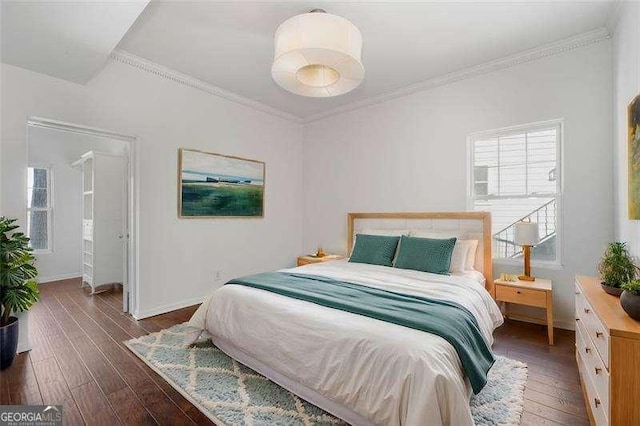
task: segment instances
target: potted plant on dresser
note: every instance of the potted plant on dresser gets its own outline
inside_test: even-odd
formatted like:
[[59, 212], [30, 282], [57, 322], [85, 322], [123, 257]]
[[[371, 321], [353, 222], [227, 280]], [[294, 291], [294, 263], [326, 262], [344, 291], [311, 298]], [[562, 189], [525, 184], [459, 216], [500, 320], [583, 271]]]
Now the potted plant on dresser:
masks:
[[640, 280], [636, 279], [622, 285], [623, 292], [620, 298], [620, 303], [624, 311], [632, 318], [636, 320], [640, 321]]
[[32, 307], [39, 297], [39, 292], [35, 279], [37, 271], [34, 265], [34, 258], [32, 250], [29, 246], [29, 239], [21, 232], [16, 232], [19, 226], [15, 225], [16, 219], [0, 218], [0, 371], [8, 368], [13, 362], [17, 351], [18, 335], [18, 318], [11, 315], [26, 311]]
[[635, 265], [630, 254], [627, 249], [625, 242], [610, 242], [598, 265], [598, 270], [602, 278], [601, 286], [603, 290], [609, 294], [619, 297], [622, 293], [622, 285], [631, 281], [636, 277], [638, 268]]

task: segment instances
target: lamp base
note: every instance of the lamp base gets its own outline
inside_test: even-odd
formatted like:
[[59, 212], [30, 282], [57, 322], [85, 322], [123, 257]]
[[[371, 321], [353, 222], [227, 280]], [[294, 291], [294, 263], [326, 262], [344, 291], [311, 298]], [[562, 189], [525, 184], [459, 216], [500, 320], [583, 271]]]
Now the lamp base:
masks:
[[535, 281], [535, 277], [531, 276], [531, 269], [530, 265], [531, 257], [531, 245], [523, 245], [524, 268], [523, 274], [518, 277], [520, 281]]

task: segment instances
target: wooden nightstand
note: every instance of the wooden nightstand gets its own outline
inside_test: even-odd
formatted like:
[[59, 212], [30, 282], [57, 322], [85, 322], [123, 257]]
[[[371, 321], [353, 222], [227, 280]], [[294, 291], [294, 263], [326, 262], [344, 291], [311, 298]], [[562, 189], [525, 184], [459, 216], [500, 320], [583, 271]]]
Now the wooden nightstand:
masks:
[[297, 258], [297, 266], [301, 266], [309, 264], [325, 262], [335, 260], [339, 260], [345, 257], [341, 255], [327, 255], [323, 257], [316, 257], [307, 255], [305, 256], [301, 256]]
[[512, 303], [529, 306], [532, 306], [546, 309], [546, 317], [547, 323], [549, 344], [553, 346], [553, 305], [552, 284], [551, 280], [536, 278], [536, 281], [518, 281], [512, 282], [498, 279], [494, 280], [495, 292], [495, 300], [505, 302], [504, 313], [505, 317], [509, 317], [508, 310], [508, 303]]

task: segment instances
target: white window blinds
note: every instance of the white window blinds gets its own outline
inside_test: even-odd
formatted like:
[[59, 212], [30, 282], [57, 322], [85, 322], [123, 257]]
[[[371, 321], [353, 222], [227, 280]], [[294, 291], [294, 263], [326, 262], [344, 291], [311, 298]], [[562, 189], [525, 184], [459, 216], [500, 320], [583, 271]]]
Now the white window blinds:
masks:
[[561, 122], [553, 122], [540, 125], [521, 126], [507, 130], [484, 132], [470, 137], [471, 161], [471, 176], [470, 195], [474, 210], [491, 211], [494, 237], [494, 258], [518, 258], [521, 254], [521, 249], [513, 243], [513, 223], [526, 218], [539, 224], [541, 243], [534, 248], [532, 257], [537, 260], [559, 262], [558, 253], [559, 229], [558, 225], [560, 198], [560, 175], [559, 152], [561, 133]]

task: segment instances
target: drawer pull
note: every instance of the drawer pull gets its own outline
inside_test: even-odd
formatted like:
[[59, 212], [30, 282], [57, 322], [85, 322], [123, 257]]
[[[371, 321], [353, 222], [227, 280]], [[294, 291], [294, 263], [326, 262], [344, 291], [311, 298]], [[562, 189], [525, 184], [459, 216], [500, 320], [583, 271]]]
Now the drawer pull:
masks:
[[585, 353], [587, 353], [587, 354], [591, 352], [591, 348], [587, 347], [585, 347]]
[[597, 375], [601, 373], [602, 369], [598, 367], [595, 367], [595, 374]]
[[597, 338], [599, 338], [603, 336], [603, 333], [598, 331], [596, 331], [596, 333], [595, 333]]
[[521, 291], [519, 290], [516, 291], [517, 294], [521, 294]]
[[599, 398], [594, 398], [595, 407], [598, 408], [601, 404], [601, 402]]
[[590, 313], [591, 310], [588, 308], [584, 308], [584, 312], [586, 313]]
[[579, 318], [575, 318], [575, 321], [579, 321], [581, 319]]

